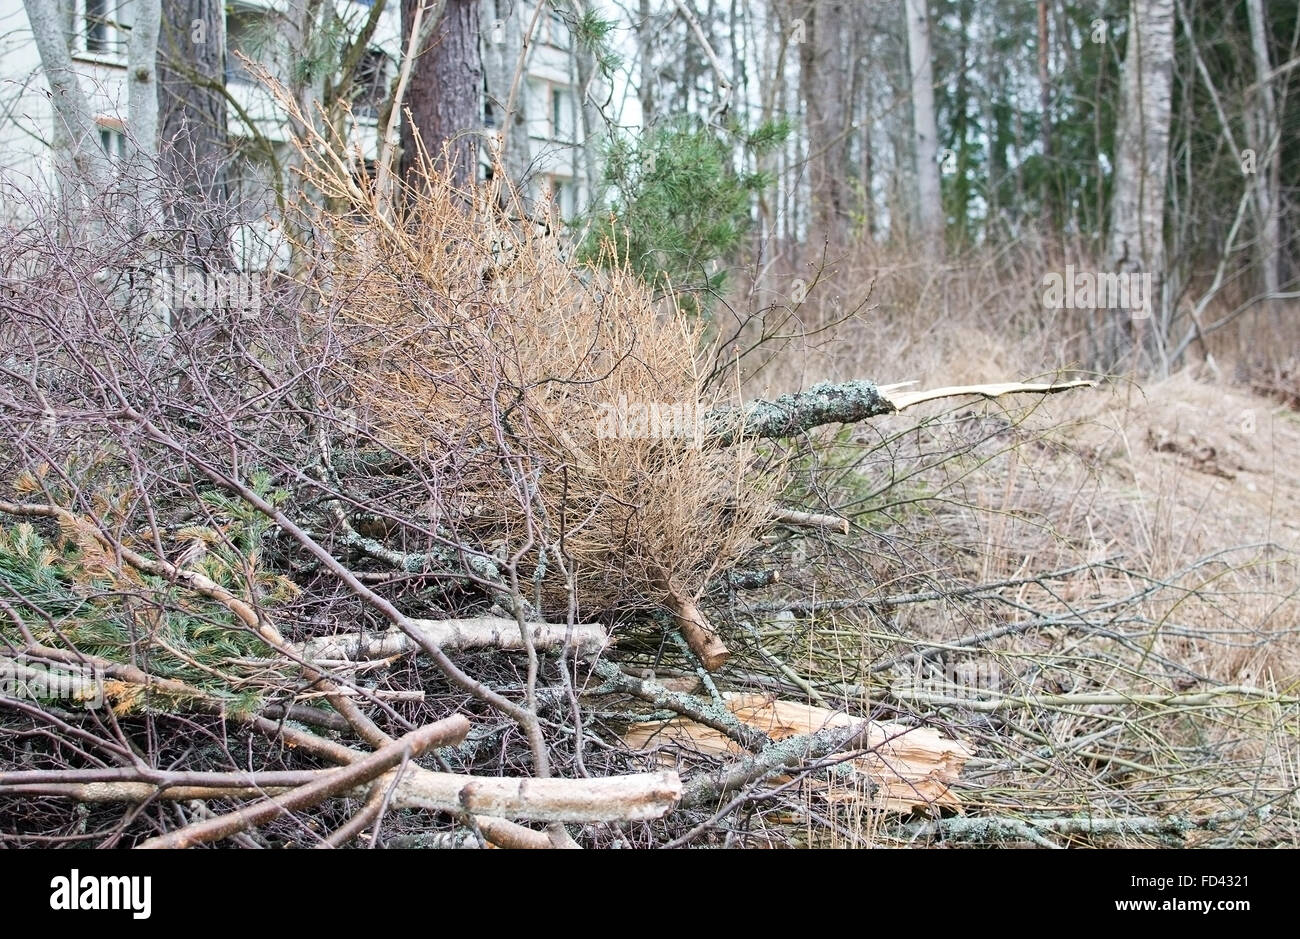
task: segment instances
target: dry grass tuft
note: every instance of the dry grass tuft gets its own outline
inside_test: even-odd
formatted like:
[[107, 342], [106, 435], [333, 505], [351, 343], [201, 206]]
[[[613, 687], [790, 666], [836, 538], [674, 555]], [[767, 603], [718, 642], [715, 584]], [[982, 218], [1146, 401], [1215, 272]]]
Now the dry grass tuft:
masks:
[[[530, 543], [517, 571], [538, 582], [544, 606], [561, 611], [574, 592], [590, 610], [658, 606], [669, 589], [693, 597], [752, 542], [777, 477], [757, 471], [749, 448], [717, 449], [704, 442], [699, 417], [713, 401], [702, 379], [700, 326], [652, 294], [629, 270], [592, 271], [572, 264], [544, 224], [513, 222], [497, 208], [499, 192], [490, 185], [473, 192], [458, 191], [434, 172], [401, 213], [392, 213], [371, 182], [342, 176], [343, 154], [323, 139], [302, 148], [306, 182], [348, 208], [312, 217], [310, 230], [329, 244], [335, 264], [312, 282], [316, 298], [306, 316], [328, 347], [321, 350], [330, 372], [349, 392], [360, 433], [435, 468], [443, 496], [428, 509], [432, 522], [460, 543], [484, 546], [503, 560]], [[542, 543], [553, 553], [561, 541], [568, 577], [550, 554], [539, 563]]]

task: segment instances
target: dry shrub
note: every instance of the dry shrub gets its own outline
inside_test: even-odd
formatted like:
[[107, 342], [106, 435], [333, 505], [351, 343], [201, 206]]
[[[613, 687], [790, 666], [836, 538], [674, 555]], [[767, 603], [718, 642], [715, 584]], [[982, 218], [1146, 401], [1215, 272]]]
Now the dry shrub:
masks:
[[[714, 447], [703, 437], [699, 418], [714, 400], [703, 385], [701, 324], [683, 317], [670, 300], [657, 303], [649, 289], [627, 269], [589, 270], [568, 261], [557, 238], [537, 222], [514, 223], [497, 208], [499, 191], [490, 184], [472, 192], [459, 191], [431, 168], [419, 188], [402, 190], [401, 220], [391, 221], [387, 201], [372, 180], [346, 176], [344, 155], [326, 140], [302, 147], [306, 182], [346, 209], [313, 213], [310, 228], [333, 262], [311, 278], [315, 297], [306, 312], [333, 377], [349, 390], [360, 433], [437, 469], [442, 497], [429, 510], [439, 529], [505, 559], [530, 544], [516, 570], [539, 583], [544, 606], [555, 610], [574, 590], [589, 610], [656, 605], [668, 589], [694, 597], [752, 542], [776, 475], [757, 471], [751, 449]], [[540, 544], [563, 551], [564, 564], [539, 561]], [[641, 407], [659, 411], [659, 427], [639, 419]]]

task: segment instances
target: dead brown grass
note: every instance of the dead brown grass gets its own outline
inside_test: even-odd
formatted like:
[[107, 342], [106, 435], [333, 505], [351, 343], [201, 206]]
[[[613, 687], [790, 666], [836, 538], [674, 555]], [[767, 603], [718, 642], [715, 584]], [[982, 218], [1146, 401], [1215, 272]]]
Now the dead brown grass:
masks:
[[[1192, 364], [1162, 381], [1117, 378], [1100, 389], [1021, 405], [933, 406], [921, 419], [890, 417], [843, 438], [819, 462], [829, 505], [854, 516], [861, 527], [851, 544], [819, 544], [804, 564], [801, 583], [828, 603], [812, 615], [770, 619], [760, 627], [764, 645], [823, 690], [837, 689], [859, 708], [893, 707], [929, 719], [977, 744], [963, 797], [972, 814], [1184, 818], [1239, 813], [1227, 828], [1190, 834], [1188, 844], [1295, 844], [1300, 830], [1300, 631], [1300, 422], [1286, 394], [1286, 356], [1242, 339], [1263, 320], [1247, 317], [1211, 338], [1209, 363], [1195, 349]], [[871, 310], [833, 333], [793, 343], [763, 372], [764, 389], [785, 390], [825, 378], [919, 379], [922, 385], [1030, 378], [1078, 364], [1070, 319], [1043, 313], [1031, 291], [1046, 262], [1029, 249], [934, 270], [903, 257], [864, 257], [827, 275], [841, 309], [871, 290]], [[923, 652], [940, 662], [998, 677], [998, 691], [953, 690], [949, 704], [935, 707], [897, 695], [908, 666], [888, 664]], [[951, 598], [880, 608], [867, 599], [1018, 578], [1105, 559], [1111, 563], [1068, 577], [992, 591], [973, 599]], [[813, 826], [837, 845], [889, 841], [889, 829], [860, 819], [846, 827]], [[1125, 697], [1174, 695], [1235, 688], [1252, 690], [1192, 706], [1125, 703]], [[971, 645], [973, 636], [1046, 617], [1053, 622]], [[978, 702], [1000, 694], [1019, 703], [984, 711]], [[825, 298], [810, 297], [809, 324], [824, 316]], [[1053, 695], [1080, 696], [1081, 704], [1040, 702]], [[864, 569], [879, 585], [862, 591]], [[1119, 835], [1119, 843], [1143, 843], [1144, 837]]]
[[[717, 397], [703, 388], [700, 325], [681, 316], [670, 301], [657, 303], [643, 283], [618, 265], [598, 273], [568, 263], [558, 240], [535, 224], [515, 224], [495, 208], [502, 193], [489, 186], [475, 192], [458, 191], [432, 172], [417, 199], [395, 213], [369, 182], [341, 174], [347, 159], [323, 138], [302, 148], [306, 181], [349, 211], [314, 214], [309, 227], [339, 261], [313, 280], [316, 303], [306, 313], [318, 330], [328, 368], [354, 399], [357, 422], [385, 444], [440, 467], [446, 495], [432, 510], [433, 520], [463, 541], [507, 556], [530, 544], [518, 571], [540, 584], [546, 606], [563, 611], [571, 593], [590, 611], [659, 605], [669, 590], [692, 597], [751, 544], [780, 473], [756, 470], [748, 447], [706, 447], [698, 417]], [[634, 425], [611, 437], [612, 423], [640, 406], [675, 415], [669, 429]], [[554, 561], [561, 544], [570, 571]]]

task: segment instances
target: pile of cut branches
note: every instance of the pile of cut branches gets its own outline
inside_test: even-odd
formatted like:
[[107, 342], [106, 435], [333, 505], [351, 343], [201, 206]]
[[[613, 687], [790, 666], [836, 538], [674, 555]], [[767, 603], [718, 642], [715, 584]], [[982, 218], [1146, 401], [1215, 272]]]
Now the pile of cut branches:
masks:
[[[174, 846], [233, 839], [240, 843], [488, 843], [512, 847], [692, 842], [746, 804], [757, 785], [818, 788], [830, 802], [856, 791], [882, 810], [959, 808], [954, 786], [971, 750], [952, 733], [874, 716], [858, 703], [833, 703], [768, 648], [751, 621], [734, 616], [736, 593], [780, 585], [770, 548], [779, 532], [846, 533], [849, 519], [792, 502], [792, 441], [812, 446], [819, 428], [880, 417], [938, 396], [1054, 392], [1081, 384], [984, 386], [918, 394], [863, 381], [821, 385], [768, 401], [722, 400], [706, 381], [701, 331], [615, 262], [598, 271], [569, 264], [558, 240], [497, 210], [499, 192], [458, 192], [435, 177], [397, 213], [379, 186], [355, 176], [342, 143], [318, 138], [302, 145], [303, 183], [333, 208], [304, 214], [295, 269], [261, 276], [254, 307], [222, 302], [177, 314], [141, 285], [151, 272], [197, 263], [105, 213], [80, 240], [43, 214], [11, 230], [0, 247], [0, 643], [5, 734], [0, 769], [6, 840]], [[803, 711], [719, 688], [734, 647], [745, 670], [757, 648], [774, 688], [814, 699]], [[672, 739], [668, 761], [655, 739]]]

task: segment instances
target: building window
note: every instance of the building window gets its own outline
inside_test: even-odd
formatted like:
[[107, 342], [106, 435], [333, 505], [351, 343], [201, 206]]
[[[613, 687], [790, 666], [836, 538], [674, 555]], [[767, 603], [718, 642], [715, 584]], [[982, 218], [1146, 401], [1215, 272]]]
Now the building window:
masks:
[[90, 54], [123, 57], [127, 54], [132, 18], [132, 0], [77, 0], [78, 28], [76, 33], [77, 41], [77, 51]]
[[577, 198], [577, 188], [572, 179], [547, 175], [543, 180], [541, 196], [551, 202], [554, 212], [560, 220], [571, 219], [575, 217], [578, 211]]
[[365, 52], [358, 66], [354, 85], [353, 114], [359, 118], [377, 120], [388, 93], [390, 60], [386, 53], [375, 47]]
[[576, 115], [573, 96], [570, 89], [552, 86], [551, 91], [551, 138], [558, 142], [573, 143], [576, 137]]
[[108, 0], [85, 0], [85, 47], [87, 52], [108, 53]]
[[112, 163], [117, 164], [125, 161], [126, 155], [126, 139], [123, 133], [110, 127], [101, 126], [99, 132], [101, 147]]

